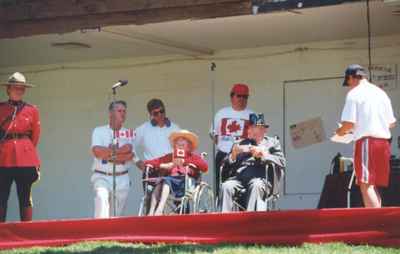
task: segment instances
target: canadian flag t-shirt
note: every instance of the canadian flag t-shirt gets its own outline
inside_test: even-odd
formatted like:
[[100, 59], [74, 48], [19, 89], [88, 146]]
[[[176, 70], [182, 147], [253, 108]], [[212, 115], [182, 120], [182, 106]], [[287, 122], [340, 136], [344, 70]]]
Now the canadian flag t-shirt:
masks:
[[243, 138], [247, 138], [248, 134], [249, 120], [249, 115], [254, 111], [247, 109], [240, 111], [236, 111], [231, 107], [225, 107], [217, 112], [214, 119], [214, 131], [215, 135], [218, 135], [218, 150], [226, 153], [230, 153], [233, 143], [237, 140]]

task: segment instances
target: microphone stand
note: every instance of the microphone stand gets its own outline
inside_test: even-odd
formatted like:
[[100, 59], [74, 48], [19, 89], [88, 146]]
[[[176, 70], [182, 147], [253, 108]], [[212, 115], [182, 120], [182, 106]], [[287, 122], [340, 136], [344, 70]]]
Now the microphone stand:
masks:
[[[113, 112], [111, 121], [112, 123], [113, 136], [112, 141], [112, 157], [111, 155], [113, 167], [112, 169], [113, 177], [112, 202], [113, 216], [114, 217], [116, 217], [116, 157], [117, 141], [116, 136], [115, 121], [115, 117], [114, 112]], [[117, 87], [113, 88], [112, 89], [113, 98], [112, 96], [113, 111], [114, 111], [114, 108], [116, 100], [116, 89]]]
[[113, 168], [112, 172], [113, 176], [113, 182], [112, 199], [113, 215], [115, 218], [117, 214], [116, 209], [116, 202], [117, 204], [116, 195], [116, 160], [117, 156], [116, 155], [117, 145], [118, 145], [116, 132], [120, 130], [116, 130], [115, 125], [115, 115], [114, 108], [116, 100], [116, 89], [121, 86], [125, 86], [128, 82], [127, 80], [119, 80], [119, 82], [112, 87], [112, 100], [113, 110], [111, 122], [112, 126], [113, 133], [112, 144], [112, 160]]
[[[214, 168], [216, 164], [216, 157], [215, 159], [216, 153], [215, 132], [215, 125], [214, 121], [215, 113], [215, 73], [216, 65], [213, 61], [210, 66], [211, 86], [211, 112], [212, 134], [212, 164]], [[218, 193], [219, 185], [220, 183], [216, 181], [217, 177], [216, 174], [220, 174], [219, 169], [220, 168], [217, 168], [213, 171], [215, 171], [214, 180], [213, 178], [214, 186], [214, 193], [217, 201], [218, 197]]]

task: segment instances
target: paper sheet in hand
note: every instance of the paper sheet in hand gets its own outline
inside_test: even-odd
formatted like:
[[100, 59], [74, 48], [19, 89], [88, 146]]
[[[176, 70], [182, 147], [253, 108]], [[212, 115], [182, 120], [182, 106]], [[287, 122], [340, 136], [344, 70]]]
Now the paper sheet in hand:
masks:
[[239, 145], [239, 147], [241, 151], [241, 152], [246, 153], [250, 152], [250, 150], [252, 147], [252, 145]]
[[340, 136], [336, 134], [329, 139], [333, 142], [339, 143], [343, 143], [348, 144], [352, 142], [354, 138], [353, 134], [345, 134], [344, 136]]

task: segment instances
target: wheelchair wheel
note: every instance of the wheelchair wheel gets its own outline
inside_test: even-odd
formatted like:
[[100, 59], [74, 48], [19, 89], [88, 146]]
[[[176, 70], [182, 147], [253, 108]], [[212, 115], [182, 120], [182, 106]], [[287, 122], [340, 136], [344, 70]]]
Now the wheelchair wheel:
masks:
[[168, 198], [164, 208], [163, 213], [165, 215], [166, 215], [187, 214], [192, 212], [192, 209], [193, 205], [190, 198], [186, 197], [178, 198], [176, 198], [171, 195]]
[[148, 212], [148, 205], [145, 199], [146, 198], [142, 198], [140, 205], [139, 210], [138, 216], [147, 216]]
[[179, 208], [177, 202], [170, 196], [169, 196], [166, 202], [163, 212], [164, 215], [171, 215], [179, 213]]
[[194, 194], [193, 201], [194, 205], [193, 209], [194, 213], [205, 213], [214, 212], [216, 211], [214, 197], [213, 191], [209, 185], [203, 182], [198, 185]]

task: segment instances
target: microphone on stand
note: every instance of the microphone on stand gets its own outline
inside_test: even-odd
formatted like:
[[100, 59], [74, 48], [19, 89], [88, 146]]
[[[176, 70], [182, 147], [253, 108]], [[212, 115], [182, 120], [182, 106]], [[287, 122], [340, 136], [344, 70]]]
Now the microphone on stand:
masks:
[[[117, 216], [116, 203], [117, 203], [116, 198], [116, 190], [117, 186], [116, 177], [116, 163], [114, 159], [112, 162], [112, 177], [113, 181], [112, 188], [112, 206], [113, 216]], [[113, 106], [116, 101], [116, 89], [119, 87], [124, 86], [128, 84], [128, 80], [119, 80], [117, 83], [112, 86], [112, 91], [113, 97], [112, 104]], [[117, 139], [116, 135], [116, 131], [115, 130], [111, 133], [113, 133], [112, 146], [112, 158], [115, 159], [116, 153], [116, 143]], [[114, 123], [115, 119], [112, 115], [111, 121]]]
[[128, 84], [128, 80], [119, 80], [117, 83], [112, 86], [112, 89], [116, 89], [116, 88], [124, 86]]

